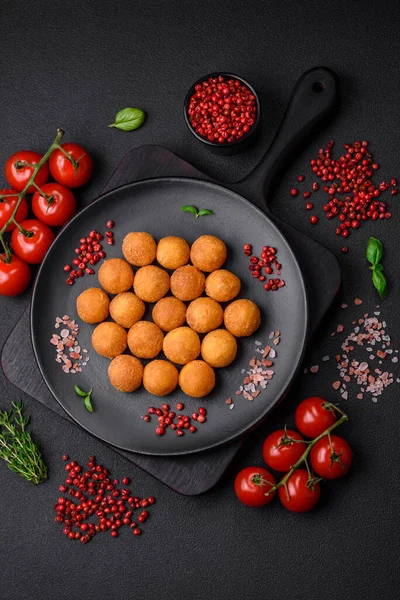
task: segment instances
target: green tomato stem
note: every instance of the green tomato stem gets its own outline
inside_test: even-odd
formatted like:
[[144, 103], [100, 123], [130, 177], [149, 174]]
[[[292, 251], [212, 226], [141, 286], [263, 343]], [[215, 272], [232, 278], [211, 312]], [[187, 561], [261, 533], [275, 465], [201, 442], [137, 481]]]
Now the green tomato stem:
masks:
[[61, 145], [57, 143], [56, 145], [56, 149], [60, 150], [70, 161], [73, 166], [75, 171], [76, 171], [79, 165], [79, 161], [81, 157], [85, 155], [84, 154], [76, 161]]
[[[60, 147], [60, 142], [64, 135], [64, 131], [61, 128], [57, 129], [57, 134], [53, 142], [41, 159], [36, 165], [29, 165], [26, 163], [21, 163], [25, 166], [33, 166], [33, 172], [29, 180], [23, 190], [18, 195], [18, 200], [9, 219], [0, 230], [0, 240], [5, 256], [1, 259], [5, 262], [10, 262], [12, 255], [11, 250], [6, 243], [4, 239], [4, 235], [9, 225], [14, 224], [18, 225], [15, 219], [16, 214], [28, 190], [32, 185], [35, 187], [42, 193], [40, 189], [35, 182], [36, 176], [41, 168], [49, 159], [52, 153], [57, 149], [61, 150], [69, 158], [75, 169], [76, 161]], [[8, 196], [16, 197], [16, 194], [1, 195], [1, 199], [2, 199]], [[26, 235], [27, 231], [23, 234]]]
[[287, 474], [283, 477], [281, 481], [274, 485], [265, 495], [269, 495], [275, 491], [280, 487], [285, 486], [287, 493], [287, 482], [295, 470], [299, 468], [303, 463], [306, 463], [306, 467], [309, 473], [310, 473], [307, 459], [312, 449], [317, 442], [326, 436], [330, 439], [330, 433], [339, 426], [346, 421], [348, 421], [347, 415], [340, 409], [336, 406], [326, 402], [326, 406], [335, 410], [341, 415], [340, 419], [339, 419], [322, 433], [308, 443], [307, 447], [302, 455], [298, 460], [291, 468]]

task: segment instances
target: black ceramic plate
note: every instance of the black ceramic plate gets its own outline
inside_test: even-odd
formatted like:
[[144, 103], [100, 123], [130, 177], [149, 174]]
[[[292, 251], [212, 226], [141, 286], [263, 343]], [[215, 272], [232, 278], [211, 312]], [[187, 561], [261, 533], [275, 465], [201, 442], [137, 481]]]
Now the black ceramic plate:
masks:
[[[307, 329], [307, 304], [304, 284], [297, 262], [285, 239], [270, 219], [256, 207], [239, 195], [218, 185], [192, 179], [163, 178], [136, 183], [110, 192], [90, 205], [73, 219], [58, 236], [41, 267], [33, 294], [31, 321], [33, 345], [41, 372], [51, 392], [66, 412], [84, 428], [102, 440], [124, 449], [141, 453], [171, 455], [201, 451], [235, 439], [256, 425], [285, 394], [302, 357]], [[74, 286], [66, 286], [63, 265], [70, 262], [78, 239], [93, 229], [104, 231], [108, 219], [115, 220], [115, 247], [106, 246], [107, 257], [120, 257], [122, 239], [129, 231], [148, 231], [157, 239], [169, 235], [183, 236], [190, 244], [202, 234], [216, 235], [225, 241], [229, 252], [225, 267], [238, 275], [243, 283], [240, 297], [253, 299], [262, 310], [262, 325], [252, 337], [239, 339], [239, 356], [229, 367], [217, 370], [217, 385], [211, 394], [204, 399], [189, 398], [178, 389], [166, 398], [153, 397], [142, 388], [131, 394], [120, 393], [111, 386], [107, 376], [108, 360], [96, 354], [91, 348], [91, 336], [94, 326], [79, 322], [79, 344], [89, 350], [90, 361], [80, 374], [65, 374], [55, 359], [55, 347], [50, 344], [56, 318], [65, 314], [76, 318], [76, 298], [87, 287], [98, 285], [97, 275], [79, 278]], [[276, 347], [275, 374], [265, 390], [251, 402], [235, 394], [256, 348], [263, 348], [270, 342], [269, 333], [277, 330], [281, 331], [281, 341]], [[198, 432], [179, 437], [170, 429], [162, 438], [155, 434], [155, 417], [150, 424], [140, 419], [150, 405], [159, 406], [166, 401], [174, 408], [178, 401], [185, 404], [185, 413], [190, 414], [200, 406], [207, 407], [207, 422], [198, 426]], [[248, 259], [243, 254], [243, 246], [249, 242], [257, 249], [266, 244], [277, 247], [282, 265], [282, 275], [287, 285], [276, 292], [266, 293], [261, 282], [254, 280], [248, 268]], [[74, 384], [85, 390], [93, 387], [93, 413], [88, 412], [74, 390]], [[197, 219], [191, 214], [179, 210], [184, 203], [214, 210], [214, 215]], [[234, 408], [230, 409], [224, 400], [233, 397]], [[145, 318], [151, 318], [150, 305]]]

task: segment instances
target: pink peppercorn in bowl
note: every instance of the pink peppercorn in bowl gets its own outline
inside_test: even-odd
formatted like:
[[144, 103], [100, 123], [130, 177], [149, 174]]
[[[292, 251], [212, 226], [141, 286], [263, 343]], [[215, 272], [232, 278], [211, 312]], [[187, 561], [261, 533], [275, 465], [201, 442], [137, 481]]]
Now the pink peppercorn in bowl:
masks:
[[261, 108], [259, 98], [254, 88], [243, 78], [230, 73], [214, 73], [201, 78], [192, 85], [186, 96], [184, 104], [184, 118], [189, 129], [196, 138], [216, 152], [229, 155], [241, 152], [255, 141], [259, 128], [261, 116]]

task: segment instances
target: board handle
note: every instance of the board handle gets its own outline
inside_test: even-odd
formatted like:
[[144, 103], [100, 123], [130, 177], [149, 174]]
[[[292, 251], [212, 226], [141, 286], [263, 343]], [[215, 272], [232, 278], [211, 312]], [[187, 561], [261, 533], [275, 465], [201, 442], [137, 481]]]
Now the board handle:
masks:
[[252, 172], [234, 186], [246, 190], [246, 195], [265, 200], [265, 195], [273, 184], [275, 179], [286, 166], [291, 156], [309, 141], [309, 135], [316, 126], [326, 117], [333, 113], [338, 106], [339, 96], [339, 80], [336, 74], [328, 68], [322, 67], [317, 67], [309, 70], [303, 74], [297, 82], [292, 93], [284, 116], [280, 126], [269, 148]]

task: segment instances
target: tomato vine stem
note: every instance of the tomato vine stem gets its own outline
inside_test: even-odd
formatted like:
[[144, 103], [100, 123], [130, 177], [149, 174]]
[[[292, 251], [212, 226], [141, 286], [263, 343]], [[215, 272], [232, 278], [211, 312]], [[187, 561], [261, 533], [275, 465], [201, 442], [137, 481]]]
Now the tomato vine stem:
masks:
[[3, 248], [4, 255], [0, 255], [0, 260], [8, 263], [11, 261], [12, 253], [10, 248], [4, 239], [4, 234], [9, 226], [9, 225], [14, 224], [18, 225], [15, 219], [16, 214], [28, 190], [33, 185], [42, 194], [41, 188], [34, 182], [39, 171], [44, 164], [47, 163], [52, 153], [57, 149], [62, 151], [71, 162], [76, 170], [78, 163], [59, 145], [64, 135], [64, 131], [60, 128], [58, 128], [56, 137], [46, 152], [37, 164], [33, 165], [29, 165], [25, 163], [21, 166], [33, 166], [33, 171], [31, 177], [22, 191], [17, 194], [8, 194], [0, 195], [0, 201], [8, 197], [13, 197], [17, 196], [18, 200], [12, 213], [9, 219], [0, 230], [0, 242]]
[[280, 487], [284, 486], [288, 494], [287, 483], [293, 472], [297, 469], [305, 462], [307, 470], [310, 476], [310, 482], [313, 478], [310, 472], [307, 459], [312, 449], [318, 441], [326, 436], [330, 439], [330, 433], [344, 422], [348, 421], [348, 417], [340, 408], [335, 405], [330, 403], [326, 403], [326, 407], [336, 411], [342, 416], [322, 433], [311, 441], [304, 441], [308, 444], [303, 454], [298, 460], [290, 469], [286, 475], [265, 494], [267, 496], [276, 491]]

